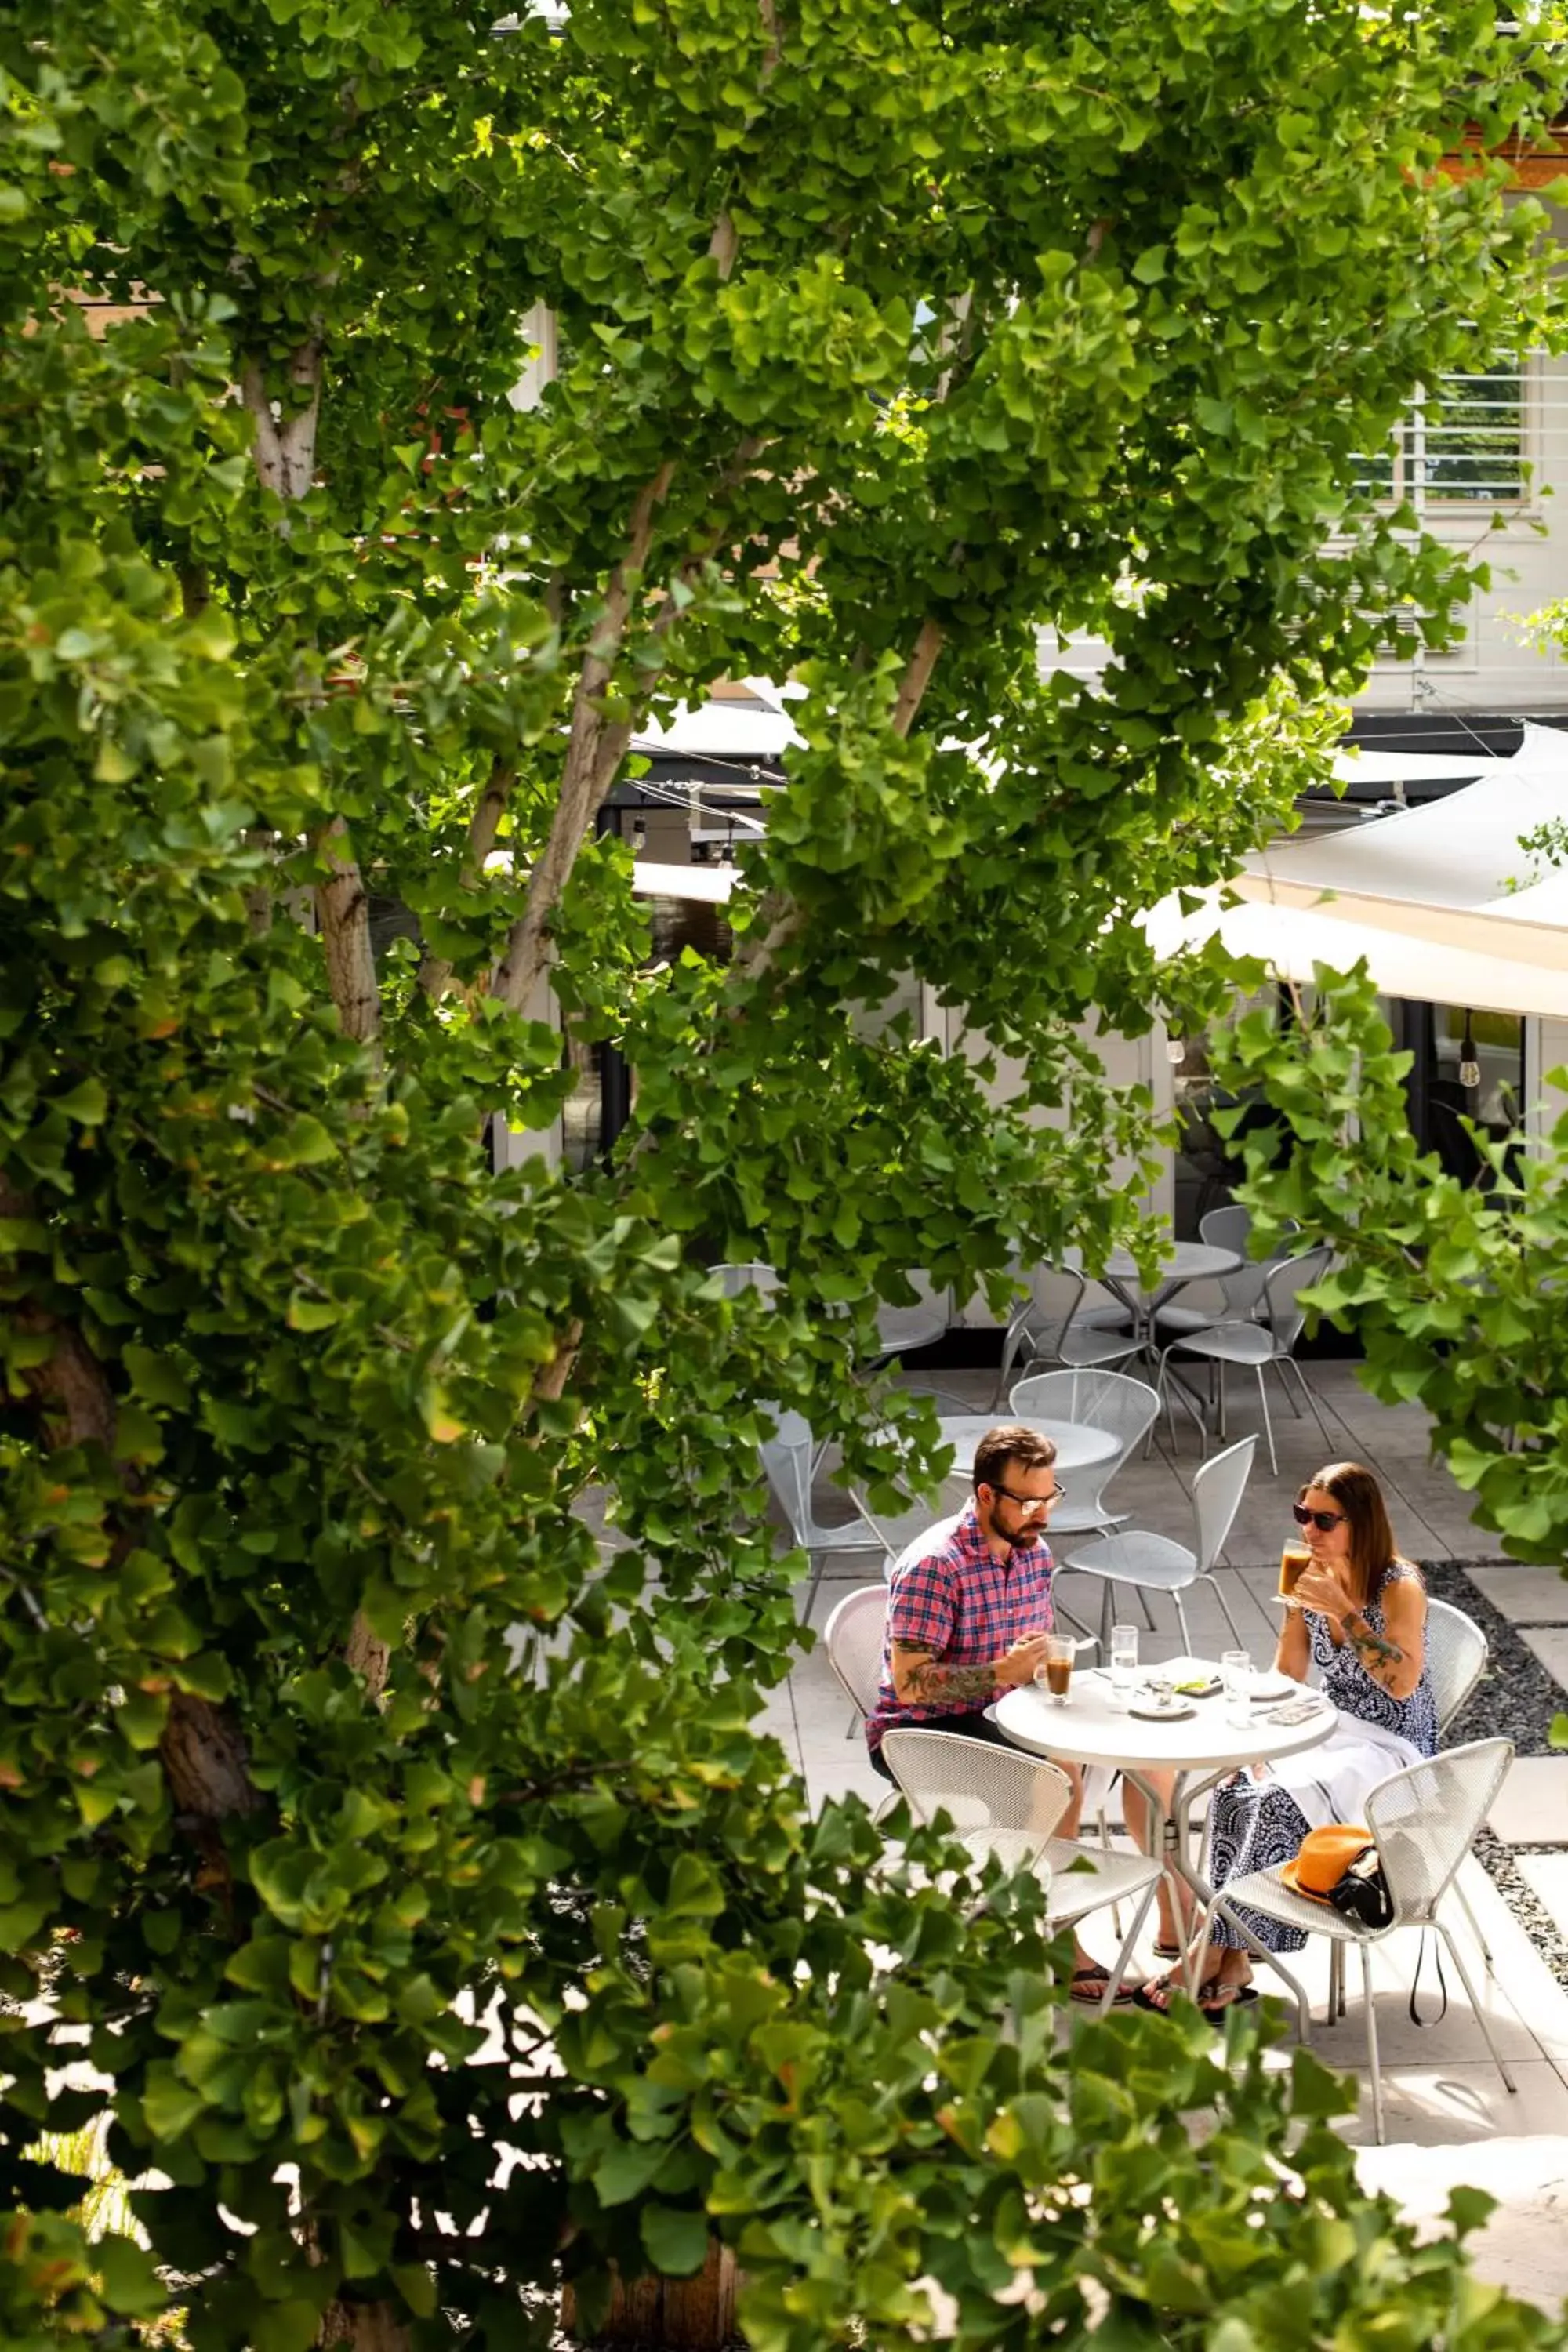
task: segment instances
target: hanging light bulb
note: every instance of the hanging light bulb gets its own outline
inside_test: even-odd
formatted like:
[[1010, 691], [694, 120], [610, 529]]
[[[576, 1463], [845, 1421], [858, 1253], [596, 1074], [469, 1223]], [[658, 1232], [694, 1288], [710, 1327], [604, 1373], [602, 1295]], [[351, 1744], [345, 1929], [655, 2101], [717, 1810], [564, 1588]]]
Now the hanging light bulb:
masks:
[[1479, 1087], [1481, 1074], [1472, 1031], [1472, 1016], [1470, 1011], [1466, 1011], [1458, 1076], [1459, 1084], [1468, 1091]]
[[1175, 1035], [1167, 1035], [1165, 1050], [1168, 1061], [1173, 1067], [1181, 1066], [1186, 1055], [1186, 1042], [1184, 1038]]

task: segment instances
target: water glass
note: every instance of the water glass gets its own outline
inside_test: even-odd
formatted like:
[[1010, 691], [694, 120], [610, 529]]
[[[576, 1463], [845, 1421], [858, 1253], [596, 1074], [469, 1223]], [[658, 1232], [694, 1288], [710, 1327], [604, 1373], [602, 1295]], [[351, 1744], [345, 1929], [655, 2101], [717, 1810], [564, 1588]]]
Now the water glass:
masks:
[[1250, 1696], [1253, 1685], [1253, 1667], [1249, 1653], [1244, 1650], [1229, 1650], [1222, 1654], [1220, 1663], [1226, 1710], [1230, 1722], [1240, 1725], [1252, 1721]]
[[1116, 1623], [1111, 1630], [1110, 1654], [1110, 1703], [1113, 1710], [1120, 1712], [1128, 1708], [1135, 1681], [1138, 1664], [1139, 1633], [1136, 1625]]

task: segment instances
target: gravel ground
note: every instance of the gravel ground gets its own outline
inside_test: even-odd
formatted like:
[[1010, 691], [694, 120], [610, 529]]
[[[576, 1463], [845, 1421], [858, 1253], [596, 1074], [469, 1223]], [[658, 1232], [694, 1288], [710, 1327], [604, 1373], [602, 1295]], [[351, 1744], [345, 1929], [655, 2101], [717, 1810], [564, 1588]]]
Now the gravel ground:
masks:
[[[1464, 1574], [1465, 1568], [1495, 1562], [1422, 1563], [1430, 1591], [1471, 1614], [1485, 1631], [1491, 1648], [1487, 1668], [1475, 1692], [1446, 1735], [1448, 1744], [1501, 1734], [1511, 1738], [1521, 1756], [1551, 1753], [1548, 1728], [1554, 1715], [1568, 1708], [1568, 1693], [1552, 1677], [1518, 1630]], [[1552, 1917], [1521, 1873], [1515, 1856], [1518, 1850], [1484, 1828], [1475, 1842], [1475, 1853], [1558, 1982], [1568, 1990], [1568, 1946]], [[1531, 1847], [1531, 1851], [1559, 1852], [1568, 1843], [1567, 1837], [1557, 1845]]]
[[1499, 1563], [1474, 1561], [1421, 1563], [1429, 1591], [1469, 1613], [1485, 1632], [1491, 1650], [1487, 1666], [1474, 1694], [1444, 1736], [1447, 1745], [1500, 1735], [1512, 1738], [1518, 1754], [1531, 1756], [1551, 1753], [1548, 1731], [1554, 1714], [1568, 1708], [1568, 1693], [1553, 1679], [1519, 1632], [1464, 1573], [1466, 1567]]

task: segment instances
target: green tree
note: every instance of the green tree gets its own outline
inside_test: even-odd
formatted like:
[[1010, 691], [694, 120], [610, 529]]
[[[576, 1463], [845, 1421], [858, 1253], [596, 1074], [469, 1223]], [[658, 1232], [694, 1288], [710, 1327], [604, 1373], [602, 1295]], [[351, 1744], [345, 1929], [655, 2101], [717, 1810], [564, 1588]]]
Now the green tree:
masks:
[[[1083, 1028], [1198, 1016], [1219, 983], [1154, 972], [1129, 914], [1168, 887], [1213, 880], [1276, 822], [1310, 758], [1294, 705], [1352, 683], [1401, 604], [1443, 617], [1466, 575], [1356, 494], [1357, 459], [1471, 342], [1547, 331], [1539, 212], [1437, 167], [1469, 117], [1498, 133], [1552, 104], [1550, 62], [1489, 10], [1116, 0], [1089, 30], [1044, 5], [581, 0], [562, 26], [457, 3], [107, 0], [89, 15], [17, 0], [1, 28], [0, 460], [0, 1240], [9, 1408], [0, 1445], [0, 1944], [5, 2035], [0, 2303], [16, 2341], [121, 2340], [166, 2302], [195, 2349], [542, 2342], [563, 2275], [592, 2319], [616, 2267], [691, 2276], [717, 2231], [739, 2247], [759, 2345], [913, 2341], [944, 2296], [963, 2342], [1194, 2346], [1561, 2342], [1359, 2198], [1319, 2069], [1222, 2071], [1194, 2021], [1118, 2021], [1057, 2055], [1033, 1887], [997, 1884], [976, 1922], [847, 1804], [811, 1820], [778, 1748], [749, 1727], [797, 1641], [754, 1470], [771, 1408], [800, 1407], [868, 1477], [893, 1467], [887, 1421], [930, 1466], [931, 1424], [853, 1377], [910, 1270], [1003, 1300], [1008, 1265], [1121, 1234], [1150, 1108], [1106, 1086]], [[801, 751], [746, 866], [732, 960], [649, 971], [623, 852], [593, 829], [640, 721], [727, 674], [799, 678]], [[486, 1122], [544, 1130], [567, 1089], [551, 996], [580, 1040], [618, 1039], [637, 1078], [637, 1126], [611, 1167], [488, 1169]], [[72, 2235], [77, 2181], [29, 2150], [101, 2115], [151, 2252]], [[876, 1013], [910, 971], [967, 1012], [977, 1053], [943, 1061]], [[1040, 678], [1040, 630], [1098, 629], [1113, 650], [1103, 693]], [[539, 406], [510, 404], [538, 304], [560, 321], [564, 363]], [[739, 1255], [781, 1268], [779, 1298], [723, 1299], [703, 1268]], [[419, 936], [373, 951], [372, 892], [412, 909]], [[991, 1051], [1026, 1073], [1001, 1111], [984, 1086]], [[607, 1496], [621, 1548], [602, 1558], [584, 1501]]]

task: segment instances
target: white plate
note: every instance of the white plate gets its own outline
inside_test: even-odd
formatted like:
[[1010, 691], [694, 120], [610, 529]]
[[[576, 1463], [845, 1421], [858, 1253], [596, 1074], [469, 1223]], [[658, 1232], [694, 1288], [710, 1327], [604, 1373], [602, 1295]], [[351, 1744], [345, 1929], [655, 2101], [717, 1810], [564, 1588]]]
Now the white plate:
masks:
[[1131, 1703], [1128, 1711], [1133, 1717], [1161, 1723], [1171, 1723], [1191, 1717], [1196, 1713], [1196, 1706], [1189, 1701], [1183, 1700], [1173, 1705], [1162, 1706], [1148, 1701]]
[[1281, 1702], [1304, 1687], [1289, 1676], [1276, 1675], [1266, 1679], [1259, 1677], [1257, 1685], [1247, 1694], [1253, 1703], [1270, 1705]]

